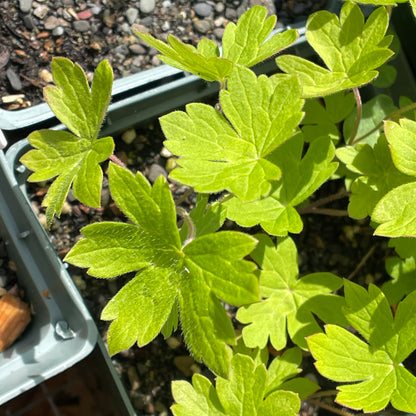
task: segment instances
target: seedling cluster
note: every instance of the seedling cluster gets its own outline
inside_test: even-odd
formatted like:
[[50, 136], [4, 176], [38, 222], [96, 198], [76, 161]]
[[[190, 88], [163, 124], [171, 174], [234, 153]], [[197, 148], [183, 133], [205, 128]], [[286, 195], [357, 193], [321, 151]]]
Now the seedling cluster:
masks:
[[[191, 382], [173, 381], [173, 413], [178, 416], [293, 415], [299, 413], [301, 400], [325, 395], [316, 383], [298, 375], [302, 370], [302, 354], [311, 353], [320, 374], [338, 383], [335, 401], [344, 406], [366, 412], [379, 412], [389, 404], [402, 412], [416, 412], [416, 377], [401, 364], [416, 348], [416, 137], [415, 104], [403, 96], [397, 104], [382, 94], [362, 105], [359, 89], [372, 82], [388, 84], [394, 79], [392, 35], [387, 33], [391, 8], [400, 1], [380, 1], [361, 1], [380, 5], [365, 19], [359, 5], [346, 0], [338, 16], [325, 10], [314, 13], [307, 21], [306, 38], [319, 59], [315, 62], [282, 52], [296, 41], [299, 33], [293, 29], [269, 36], [275, 26], [276, 16], [266, 17], [266, 9], [257, 5], [245, 13], [236, 25], [230, 22], [225, 29], [221, 51], [213, 41], [201, 40], [195, 48], [170, 35], [166, 44], [145, 33], [136, 34], [161, 52], [160, 60], [220, 85], [218, 106], [190, 102], [184, 111], [175, 111], [160, 118], [167, 149], [178, 157], [178, 166], [170, 174], [172, 179], [190, 187], [197, 193], [197, 202], [190, 212], [176, 206], [166, 179], [160, 176], [152, 187], [145, 177], [113, 162], [113, 138], [98, 136], [111, 97], [112, 71], [107, 61], [99, 63], [90, 89], [81, 67], [63, 58], [55, 58], [52, 64], [55, 85], [45, 88], [46, 101], [69, 131], [39, 130], [28, 137], [33, 148], [20, 160], [33, 172], [28, 181], [53, 180], [44, 202], [48, 225], [60, 211], [70, 187], [82, 204], [99, 207], [103, 174], [102, 165], [107, 159], [111, 197], [129, 221], [92, 223], [81, 230], [84, 237], [70, 251], [64, 260], [85, 269], [96, 278], [112, 278], [131, 271], [137, 273], [109, 302], [102, 313], [102, 319], [111, 321], [107, 337], [111, 355], [138, 343], [140, 347], [150, 342], [161, 332], [166, 338], [180, 325], [187, 346], [196, 360], [203, 361], [217, 377], [214, 385], [202, 375], [194, 375]], [[344, 178], [349, 197], [348, 216], [354, 219], [370, 217], [375, 235], [387, 237], [399, 256], [388, 260], [386, 267], [392, 278], [381, 287], [371, 284], [367, 288], [326, 271], [299, 276], [297, 247], [290, 234], [303, 232], [302, 208], [320, 186], [335, 179]], [[281, 71], [270, 76], [256, 75], [250, 67], [280, 52], [275, 62]], [[226, 218], [242, 227], [260, 226], [258, 235], [221, 229]], [[238, 307], [236, 318], [244, 326], [239, 339], [222, 302]], [[268, 355], [267, 345], [284, 352], [272, 360]], [[381, 108], [377, 120], [367, 116], [376, 105]], [[179, 229], [178, 217], [184, 220]]]

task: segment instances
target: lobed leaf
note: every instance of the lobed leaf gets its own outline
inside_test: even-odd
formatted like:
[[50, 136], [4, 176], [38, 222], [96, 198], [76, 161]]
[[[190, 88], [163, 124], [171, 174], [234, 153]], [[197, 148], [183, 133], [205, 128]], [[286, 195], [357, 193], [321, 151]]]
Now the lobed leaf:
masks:
[[68, 132], [49, 130], [37, 130], [27, 137], [34, 149], [30, 150], [20, 158], [21, 163], [34, 172], [29, 176], [28, 181], [35, 182], [48, 180], [56, 178], [50, 187], [42, 204], [47, 207], [46, 214], [48, 227], [52, 222], [55, 214], [59, 217], [64, 202], [72, 184], [75, 197], [88, 206], [98, 207], [100, 204], [102, 181], [103, 174], [99, 164], [104, 161], [112, 154], [114, 147], [113, 139], [109, 137], [97, 139], [92, 142], [85, 139], [81, 139]]
[[214, 42], [206, 40], [197, 50], [191, 45], [185, 44], [173, 35], [168, 35], [168, 44], [161, 41], [148, 34], [133, 29], [135, 34], [151, 46], [163, 54], [159, 56], [160, 60], [170, 65], [185, 71], [190, 72], [208, 81], [222, 81], [229, 76], [233, 68], [233, 64], [230, 60], [214, 55], [213, 51], [217, 51], [217, 46]]
[[276, 22], [276, 16], [271, 16], [267, 18], [267, 8], [260, 6], [254, 6], [242, 15], [238, 21], [237, 25], [231, 22], [228, 23], [225, 29], [222, 42], [223, 52], [223, 57], [231, 61], [236, 64], [249, 67], [266, 59], [291, 45], [299, 36], [297, 30], [291, 29], [285, 31], [274, 35], [269, 39], [268, 38], [275, 26]]
[[240, 67], [234, 71], [228, 82], [228, 91], [221, 92], [220, 99], [224, 114], [205, 104], [188, 104], [185, 112], [177, 111], [161, 117], [160, 122], [167, 140], [165, 144], [170, 151], [181, 157], [178, 161], [179, 168], [173, 170], [170, 176], [176, 180], [194, 187], [198, 192], [209, 193], [227, 190], [233, 193], [244, 201], [254, 200], [268, 193], [271, 188], [271, 182], [280, 176], [280, 169], [265, 157], [291, 136], [302, 117], [301, 109], [304, 101], [300, 99], [299, 84], [294, 77], [283, 77], [273, 83], [265, 76], [256, 77], [252, 71]]
[[397, 123], [389, 120], [385, 121], [384, 126], [385, 133], [390, 146], [393, 162], [398, 170], [407, 175], [416, 176], [416, 122], [408, 119], [402, 119]]
[[411, 182], [399, 186], [393, 189], [389, 192], [378, 202], [373, 211], [372, 218], [374, 222], [379, 224], [375, 230], [374, 234], [391, 237], [416, 236], [416, 208], [413, 202], [416, 197], [416, 182]]
[[348, 208], [349, 215], [353, 218], [361, 219], [373, 214], [373, 211], [379, 201], [391, 190], [399, 186], [412, 180], [412, 178], [400, 172], [393, 163], [388, 143], [384, 135], [380, 135], [373, 147], [368, 144], [359, 144], [356, 148], [349, 146], [337, 149], [336, 155], [354, 175], [351, 190], [350, 200]]
[[337, 162], [332, 162], [335, 152], [334, 146], [329, 138], [320, 138], [313, 141], [302, 159], [303, 143], [302, 134], [296, 134], [278, 148], [269, 158], [276, 165], [282, 169], [282, 177], [273, 184], [269, 195], [250, 203], [238, 198], [234, 198], [224, 203], [227, 208], [227, 217], [245, 227], [253, 226], [260, 223], [263, 229], [270, 234], [284, 236], [289, 232], [298, 233], [303, 229], [303, 222], [295, 208], [307, 198], [327, 180], [337, 168]]
[[237, 354], [232, 357], [229, 378], [217, 377], [215, 387], [204, 377], [198, 374], [194, 375], [192, 379], [193, 386], [184, 381], [173, 381], [172, 386], [172, 391], [176, 403], [170, 408], [175, 416], [207, 415], [220, 416], [267, 416], [273, 414], [278, 414], [284, 416], [295, 416], [300, 408], [300, 399], [294, 392], [280, 390], [274, 391], [266, 397], [265, 392], [267, 380], [267, 371], [263, 364], [257, 365], [249, 356]]
[[208, 81], [219, 81], [222, 85], [230, 75], [235, 65], [250, 67], [266, 59], [291, 45], [299, 36], [297, 30], [293, 29], [287, 30], [281, 33], [276, 33], [269, 40], [268, 38], [275, 26], [276, 16], [266, 18], [267, 12], [266, 8], [261, 6], [254, 6], [244, 13], [235, 24], [231, 22], [227, 24], [223, 37], [223, 54], [222, 58], [218, 47], [213, 41], [206, 39], [201, 40], [196, 48], [191, 45], [183, 43], [173, 35], [168, 35], [167, 44], [155, 38], [149, 34], [132, 29], [136, 35], [160, 52], [159, 58], [164, 62], [179, 69], [190, 72]]
[[275, 61], [284, 72], [297, 75], [301, 81], [304, 97], [311, 97], [332, 94], [336, 92], [361, 86], [368, 83], [379, 75], [376, 69], [389, 59], [393, 52], [387, 48], [392, 38], [385, 36], [388, 25], [388, 14], [383, 6], [375, 10], [364, 23], [364, 15], [358, 6], [349, 1], [342, 7], [339, 19], [336, 15], [326, 11], [320, 11], [313, 14], [308, 18], [306, 36], [308, 41], [326, 65], [327, 69], [300, 57], [288, 55], [279, 57]]
[[65, 58], [54, 58], [52, 62], [52, 72], [56, 86], [49, 86], [44, 89], [45, 98], [54, 113], [74, 134], [65, 131], [43, 130], [35, 131], [28, 136], [28, 140], [34, 148], [21, 157], [20, 161], [30, 170], [34, 171], [28, 181], [43, 181], [55, 178], [42, 204], [47, 207], [46, 214], [48, 228], [51, 224], [55, 215], [60, 215], [64, 201], [72, 184], [75, 197], [79, 199], [83, 204], [95, 207], [100, 205], [102, 181], [102, 171], [99, 164], [104, 161], [112, 154], [114, 147], [113, 139], [109, 137], [97, 139], [110, 100], [113, 75], [111, 67], [107, 61], [103, 61], [97, 66], [90, 91], [86, 76], [81, 67]]
[[338, 387], [337, 402], [357, 410], [361, 409], [365, 412], [375, 412], [383, 409], [390, 402], [398, 410], [409, 412], [416, 412], [416, 378], [400, 364], [416, 348], [416, 337], [414, 330], [416, 319], [415, 308], [416, 292], [412, 292], [405, 300], [400, 303], [394, 319], [385, 295], [375, 285], [370, 285], [368, 292], [358, 285], [345, 280], [346, 318], [358, 330], [368, 343], [363, 341], [345, 329], [332, 325], [325, 326], [326, 334], [316, 334], [309, 337], [307, 341], [310, 351], [316, 360], [316, 367], [321, 374], [336, 381], [352, 383]]
[[260, 268], [260, 285], [262, 301], [240, 308], [237, 313], [237, 318], [240, 322], [248, 324], [243, 330], [243, 337], [246, 345], [252, 348], [256, 347], [263, 348], [269, 340], [275, 349], [279, 350], [285, 348], [287, 341], [286, 327], [292, 341], [302, 348], [306, 349], [306, 337], [321, 330], [313, 315], [319, 316], [324, 322], [346, 322], [340, 309], [343, 303], [343, 299], [330, 293], [342, 286], [342, 280], [331, 273], [313, 273], [298, 280], [297, 256], [296, 247], [293, 241], [289, 237], [278, 239], [277, 249], [269, 236], [264, 235], [257, 235], [259, 243], [251, 255]]
[[78, 137], [92, 141], [96, 139], [105, 116], [110, 99], [113, 79], [112, 69], [108, 61], [104, 60], [100, 62], [95, 71], [93, 81], [90, 90], [86, 76], [81, 67], [77, 64], [72, 63], [69, 59], [61, 57], [54, 57], [51, 65], [54, 82], [56, 86], [49, 86], [45, 87], [44, 92], [45, 99], [52, 110], [59, 120], [64, 124]]
[[119, 291], [103, 310], [102, 318], [113, 321], [110, 326], [108, 336], [110, 352], [114, 354], [129, 347], [136, 341], [140, 346], [147, 344], [160, 332], [168, 334], [177, 323], [176, 304], [178, 307], [186, 343], [197, 360], [204, 360], [214, 373], [227, 376], [232, 354], [229, 344], [234, 344], [235, 338], [233, 326], [218, 298], [237, 305], [245, 304], [258, 300], [259, 290], [254, 264], [244, 259], [256, 245], [256, 240], [249, 235], [228, 231], [204, 234], [196, 238], [183, 247], [176, 223], [175, 205], [166, 179], [160, 175], [152, 187], [140, 172], [134, 175], [130, 171], [110, 163], [109, 172], [110, 189], [116, 203], [130, 220], [130, 224], [105, 222], [86, 226], [82, 231], [85, 238], [79, 241], [66, 256], [65, 260], [75, 265], [89, 268], [88, 272], [94, 276], [108, 278], [136, 270], [136, 276]]

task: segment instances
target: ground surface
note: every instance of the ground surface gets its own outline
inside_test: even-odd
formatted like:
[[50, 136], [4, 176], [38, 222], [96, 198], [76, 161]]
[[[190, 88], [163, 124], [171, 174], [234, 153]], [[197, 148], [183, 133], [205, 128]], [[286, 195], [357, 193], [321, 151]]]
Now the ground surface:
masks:
[[251, 5], [264, 4], [271, 13], [277, 13], [280, 25], [305, 20], [308, 14], [324, 6], [326, 0], [250, 0], [215, 1], [211, 0], [198, 2], [183, 0], [99, 0], [95, 1], [67, 0], [7, 0], [0, 3], [0, 106], [11, 110], [33, 105], [42, 100], [42, 88], [51, 82], [50, 64], [53, 56], [64, 56], [80, 64], [91, 74], [102, 59], [108, 59], [113, 66], [116, 78], [128, 75], [160, 64], [155, 51], [140, 43], [131, 31], [131, 24], [140, 25], [142, 29], [161, 39], [166, 39], [168, 34], [174, 34], [184, 41], [193, 44], [202, 37], [208, 37], [216, 41], [220, 40], [227, 22], [236, 20]]

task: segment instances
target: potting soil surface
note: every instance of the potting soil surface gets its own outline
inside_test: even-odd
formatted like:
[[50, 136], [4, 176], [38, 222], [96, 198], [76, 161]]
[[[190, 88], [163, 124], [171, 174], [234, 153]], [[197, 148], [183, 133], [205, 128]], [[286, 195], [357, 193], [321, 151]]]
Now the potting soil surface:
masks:
[[278, 24], [282, 25], [305, 20], [310, 13], [324, 7], [327, 0], [254, 0], [210, 1], [168, 0], [100, 0], [96, 1], [66, 0], [7, 0], [0, 3], [0, 106], [9, 110], [13, 110], [35, 105], [43, 100], [42, 88], [52, 82], [50, 66], [53, 56], [64, 56], [81, 65], [91, 76], [98, 63], [104, 59], [108, 59], [114, 69], [115, 77], [119, 78], [161, 64], [155, 49], [148, 47], [134, 36], [131, 30], [133, 24], [165, 41], [169, 33], [175, 35], [185, 42], [194, 44], [204, 36], [219, 42], [228, 21], [237, 21], [239, 16], [251, 6], [257, 4], [265, 5], [271, 13], [278, 15]]

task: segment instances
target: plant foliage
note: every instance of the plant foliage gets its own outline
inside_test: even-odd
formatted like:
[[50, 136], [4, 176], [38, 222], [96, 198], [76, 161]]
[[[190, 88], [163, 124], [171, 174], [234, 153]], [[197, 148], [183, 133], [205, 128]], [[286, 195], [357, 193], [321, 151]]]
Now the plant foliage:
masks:
[[[175, 404], [171, 407], [175, 416], [296, 415], [303, 399], [322, 406], [319, 397], [332, 394], [299, 374], [306, 366], [301, 359], [312, 355], [317, 370], [338, 387], [334, 403], [365, 412], [377, 412], [389, 405], [402, 412], [416, 412], [416, 379], [411, 364], [416, 348], [416, 138], [415, 104], [410, 98], [389, 96], [400, 71], [389, 62], [398, 47], [390, 48], [394, 35], [388, 33], [390, 8], [403, 1], [360, 1], [377, 5], [366, 18], [357, 4], [348, 0], [343, 4], [339, 16], [324, 10], [310, 15], [306, 27], [306, 39], [316, 54], [309, 58], [282, 53], [275, 61], [283, 73], [257, 75], [251, 67], [291, 46], [299, 36], [295, 29], [273, 33], [276, 18], [257, 5], [225, 28], [222, 47], [204, 38], [195, 48], [170, 35], [165, 43], [144, 32], [136, 34], [160, 52], [162, 61], [221, 85], [216, 106], [196, 102], [159, 118], [168, 149], [178, 160], [169, 178], [192, 189], [196, 196], [186, 208], [173, 198], [168, 180], [159, 176], [152, 187], [145, 176], [106, 160], [115, 158], [113, 138], [98, 136], [111, 97], [112, 70], [105, 60], [97, 68], [90, 88], [81, 67], [63, 58], [54, 58], [52, 68], [56, 86], [45, 88], [46, 101], [69, 131], [41, 130], [28, 136], [33, 148], [20, 159], [32, 172], [29, 181], [53, 180], [44, 202], [49, 227], [55, 214], [59, 216], [71, 184], [75, 197], [88, 206], [99, 206], [104, 167], [108, 175], [111, 196], [127, 221], [91, 223], [82, 229], [82, 236], [64, 260], [87, 270], [90, 275], [108, 280], [130, 272], [133, 276], [103, 309], [102, 319], [111, 321], [107, 337], [111, 355], [137, 344], [142, 347], [161, 333], [167, 337], [180, 326], [187, 346], [196, 360], [204, 362], [216, 377], [215, 381], [196, 373], [191, 381], [174, 381], [172, 388]], [[373, 233], [384, 238], [397, 254], [386, 259], [386, 275], [366, 288], [359, 270], [372, 248], [346, 280], [328, 271], [299, 271], [297, 242], [305, 224], [305, 213], [344, 216], [373, 228]], [[386, 92], [361, 101], [360, 89], [373, 81]], [[322, 204], [348, 197], [348, 209], [321, 208]], [[344, 189], [335, 195], [329, 190], [341, 183]], [[315, 199], [320, 187], [328, 194], [322, 199]]]

